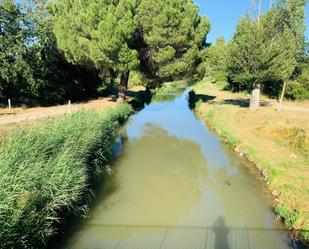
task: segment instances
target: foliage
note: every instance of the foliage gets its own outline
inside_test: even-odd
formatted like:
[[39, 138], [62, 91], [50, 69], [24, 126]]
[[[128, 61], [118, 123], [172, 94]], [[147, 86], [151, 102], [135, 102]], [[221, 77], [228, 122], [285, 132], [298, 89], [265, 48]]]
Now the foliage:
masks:
[[69, 100], [77, 100], [96, 94], [96, 89], [100, 81], [95, 72], [84, 67], [80, 66], [74, 66], [66, 61], [62, 54], [58, 50], [55, 37], [52, 31], [52, 20], [46, 4], [46, 0], [29, 0], [22, 3], [24, 4], [18, 4], [11, 0], [0, 0], [0, 25], [1, 29], [0, 36], [0, 99], [5, 103], [7, 98], [12, 98], [14, 103], [19, 102], [30, 104], [30, 100], [35, 103], [46, 104], [57, 103]]
[[280, 217], [284, 217], [285, 224], [290, 228], [296, 228], [295, 226], [297, 221], [299, 218], [299, 212], [295, 210], [289, 210], [286, 206], [281, 204], [275, 207], [275, 211]]
[[305, 81], [301, 83], [301, 81], [291, 81], [293, 82], [289, 82], [287, 88], [286, 97], [292, 100], [298, 100], [302, 101], [305, 100], [309, 100], [309, 81]]
[[307, 135], [305, 130], [297, 127], [292, 127], [294, 128], [280, 128], [276, 129], [276, 133], [278, 133], [279, 140], [279, 144], [287, 146], [289, 146], [294, 149], [299, 153], [303, 154], [303, 155], [308, 157], [309, 155], [309, 136]]
[[206, 65], [207, 69], [206, 70], [208, 75], [206, 76], [209, 76], [219, 81], [226, 80], [227, 75], [227, 71], [228, 49], [228, 45], [225, 41], [223, 37], [219, 37], [214, 45], [211, 45], [206, 51]]
[[[27, 27], [24, 21], [24, 16], [19, 7], [15, 4], [13, 0], [1, 0], [0, 3], [0, 98], [15, 94], [14, 93], [17, 89], [24, 88], [25, 80], [30, 74], [26, 59], [27, 54], [26, 51], [26, 43]], [[21, 27], [25, 24], [25, 28]]]
[[302, 56], [302, 60], [299, 64], [297, 69], [298, 71], [296, 75], [296, 79], [294, 81], [290, 81], [288, 84], [287, 93], [287, 97], [294, 100], [309, 100], [309, 59], [307, 54]]
[[138, 10], [139, 35], [143, 43], [140, 49], [141, 67], [142, 71], [150, 78], [160, 82], [165, 81], [177, 80], [187, 76], [193, 76], [198, 74], [198, 66], [202, 61], [202, 52], [205, 45], [205, 38], [210, 29], [210, 23], [206, 17], [200, 17], [198, 13], [198, 6], [193, 3], [192, 0], [187, 0], [183, 1], [177, 0], [166, 1], [162, 0], [142, 0]]
[[134, 33], [137, 27], [137, 22], [135, 14], [136, 3], [132, 0], [114, 1], [97, 1], [59, 0], [53, 5], [54, 19], [54, 30], [57, 40], [59, 48], [64, 51], [67, 59], [73, 63], [82, 64], [89, 66], [93, 66], [101, 70], [112, 70], [116, 72], [121, 72], [126, 70], [130, 70], [136, 67], [138, 63], [137, 58], [137, 51], [132, 47], [134, 40]]
[[89, 188], [93, 182], [92, 178], [96, 177], [105, 172], [105, 166], [110, 155], [110, 151], [118, 135], [118, 127], [115, 123], [126, 118], [130, 112], [129, 106], [123, 105], [106, 112], [82, 111], [71, 115], [48, 120], [30, 129], [26, 127], [10, 134], [1, 140], [0, 153], [0, 160], [1, 164], [0, 171], [1, 176], [0, 183], [0, 239], [2, 248], [43, 248], [46, 241], [55, 231], [55, 227], [61, 218], [61, 214], [84, 214], [87, 210], [87, 204], [92, 197]]
[[229, 79], [233, 87], [240, 90], [249, 89], [255, 84], [263, 84], [269, 82], [284, 81], [289, 79], [296, 68], [298, 56], [299, 56], [304, 43], [304, 0], [297, 0], [289, 1], [281, 0], [278, 5], [273, 7], [267, 12], [261, 15], [258, 20], [253, 19], [248, 15], [240, 20], [231, 43], [228, 64], [228, 69]]
[[198, 7], [190, 0], [183, 1], [179, 0], [166, 1], [160, 0], [143, 0], [139, 1], [131, 0], [107, 1], [100, 1], [56, 0], [53, 5], [54, 19], [54, 30], [60, 49], [64, 51], [67, 59], [73, 63], [85, 65], [96, 68], [102, 72], [113, 72], [117, 76], [122, 75], [120, 85], [126, 89], [128, 79], [127, 75], [138, 66], [151, 82], [160, 82], [195, 74], [197, 66], [201, 63], [200, 52], [204, 45], [206, 35], [210, 27], [208, 19], [198, 16]]
[[132, 71], [129, 78], [129, 86], [133, 87], [134, 86], [144, 86], [145, 84], [145, 80], [142, 74], [138, 71]]

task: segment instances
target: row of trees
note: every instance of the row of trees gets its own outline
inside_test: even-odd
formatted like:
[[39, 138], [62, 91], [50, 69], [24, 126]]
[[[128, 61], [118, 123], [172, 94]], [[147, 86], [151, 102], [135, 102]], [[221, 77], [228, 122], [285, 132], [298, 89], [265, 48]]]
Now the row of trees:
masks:
[[201, 52], [205, 46], [205, 38], [210, 28], [209, 20], [198, 15], [198, 6], [194, 4], [192, 0], [121, 0], [111, 1], [93, 0], [89, 1], [69, 0], [56, 0], [53, 5], [54, 21], [54, 30], [60, 49], [65, 52], [66, 57], [70, 62], [94, 67], [103, 74], [120, 76], [119, 100], [123, 101], [126, 93], [130, 71], [139, 69], [146, 77], [149, 84], [191, 76], [197, 73], [198, 67], [201, 63]]
[[272, 6], [266, 13], [260, 14], [255, 18], [249, 15], [242, 18], [239, 22], [232, 40], [226, 44], [223, 39], [218, 39], [217, 43], [208, 49], [207, 56], [215, 76], [227, 77], [230, 85], [233, 89], [242, 90], [252, 90], [252, 94], [250, 104], [250, 108], [254, 110], [258, 109], [260, 92], [261, 87], [270, 93], [275, 89], [278, 96], [278, 88], [283, 90], [280, 97], [281, 102], [288, 81], [293, 80], [306, 71], [304, 66], [308, 54], [304, 51], [305, 45], [304, 33], [305, 29], [305, 23], [304, 7], [307, 0], [279, 0], [277, 4]]
[[8, 98], [24, 101], [28, 99], [35, 100], [40, 103], [60, 102], [66, 99], [76, 100], [83, 97], [95, 95], [99, 86], [103, 83], [114, 82], [116, 78], [120, 78], [119, 100], [124, 101], [131, 70], [138, 70], [143, 73], [148, 85], [158, 84], [164, 81], [203, 75], [201, 64], [202, 60], [202, 52], [205, 47], [205, 38], [210, 28], [210, 24], [207, 18], [199, 16], [198, 6], [194, 4], [192, 0], [102, 0], [56, 0], [52, 1], [42, 0], [26, 0], [21, 5], [12, 0], [0, 0], [0, 99], [4, 100]]
[[61, 102], [66, 99], [77, 100], [84, 96], [90, 96], [95, 94], [95, 89], [101, 81], [94, 70], [87, 68], [81, 65], [75, 65], [68, 63], [63, 54], [57, 47], [56, 39], [53, 33], [53, 27], [52, 16], [47, 8], [45, 0], [24, 1], [22, 5], [12, 0], [0, 0], [0, 99], [2, 103], [9, 98], [14, 99], [14, 102], [20, 101], [24, 103], [33, 104], [37, 103], [44, 104]]

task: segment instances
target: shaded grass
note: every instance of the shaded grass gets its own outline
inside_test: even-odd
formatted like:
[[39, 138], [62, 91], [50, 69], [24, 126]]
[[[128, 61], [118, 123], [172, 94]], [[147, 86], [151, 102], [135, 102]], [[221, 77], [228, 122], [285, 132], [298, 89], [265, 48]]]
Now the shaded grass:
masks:
[[96, 178], [106, 172], [106, 166], [111, 155], [110, 151], [118, 136], [119, 122], [127, 118], [131, 111], [129, 105], [120, 105], [105, 112], [87, 111], [82, 111], [66, 116], [49, 119], [31, 127], [26, 127], [10, 132], [0, 139], [0, 234], [1, 248], [43, 248], [50, 237], [54, 234], [57, 223], [70, 214], [81, 215], [87, 213], [87, 205], [93, 196], [91, 189], [92, 184]]
[[293, 111], [288, 111], [276, 112], [273, 107], [269, 106], [262, 107], [256, 112], [251, 112], [247, 109], [237, 105], [228, 104], [225, 99], [239, 98], [239, 94], [225, 93], [221, 94], [218, 86], [204, 83], [196, 86], [195, 91], [199, 94], [205, 94], [219, 97], [208, 103], [201, 102], [197, 105], [196, 110], [207, 123], [216, 130], [220, 137], [232, 146], [239, 153], [247, 157], [250, 161], [254, 162], [267, 182], [269, 189], [274, 194], [274, 210], [278, 215], [284, 219], [286, 227], [293, 230], [297, 236], [308, 242], [309, 238], [309, 168], [308, 154], [309, 146], [308, 140], [309, 128], [309, 116], [301, 112]]
[[161, 86], [151, 90], [152, 94], [152, 102], [162, 102], [169, 101], [173, 100], [176, 96], [180, 95], [188, 86], [188, 83], [184, 80], [182, 81], [168, 82], [161, 85]]

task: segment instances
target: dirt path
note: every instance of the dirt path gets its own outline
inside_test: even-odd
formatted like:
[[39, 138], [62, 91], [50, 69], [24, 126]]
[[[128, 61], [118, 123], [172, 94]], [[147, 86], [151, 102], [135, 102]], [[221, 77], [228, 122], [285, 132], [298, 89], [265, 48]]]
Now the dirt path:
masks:
[[61, 105], [49, 107], [25, 108], [2, 109], [0, 109], [0, 126], [6, 126], [13, 123], [17, 123], [22, 122], [35, 120], [54, 116], [67, 114], [68, 113], [75, 112], [82, 109], [100, 109], [115, 105], [116, 104], [111, 97], [106, 97], [108, 98], [104, 98], [82, 103], [74, 104], [71, 105], [71, 108], [69, 108], [69, 105]]
[[[244, 107], [245, 107], [249, 106], [250, 96], [243, 93], [234, 93], [227, 91], [222, 90], [222, 89], [215, 84], [208, 84], [207, 87], [207, 93], [209, 93], [209, 97], [213, 97], [215, 101], [237, 105]], [[283, 110], [309, 113], [309, 101], [301, 102], [284, 101], [282, 105]], [[261, 96], [261, 106], [271, 106], [275, 109], [277, 109], [278, 105], [278, 104], [277, 100], [267, 98], [266, 96]]]

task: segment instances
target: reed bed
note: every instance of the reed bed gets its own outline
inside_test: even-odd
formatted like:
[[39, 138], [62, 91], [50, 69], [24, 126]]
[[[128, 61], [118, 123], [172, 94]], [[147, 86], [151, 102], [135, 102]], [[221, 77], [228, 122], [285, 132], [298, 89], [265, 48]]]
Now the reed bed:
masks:
[[112, 109], [102, 112], [92, 111], [82, 111], [66, 116], [49, 119], [31, 127], [24, 127], [16, 131], [11, 132], [1, 139], [0, 144], [0, 248], [43, 248], [50, 237], [55, 234], [57, 225], [61, 223], [62, 219], [70, 215], [81, 215], [87, 213], [87, 205], [93, 197], [91, 187], [95, 179], [106, 172], [111, 153], [111, 149], [117, 140], [120, 122], [126, 119], [131, 112], [131, 108], [127, 105], [120, 105]]

